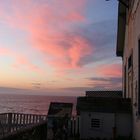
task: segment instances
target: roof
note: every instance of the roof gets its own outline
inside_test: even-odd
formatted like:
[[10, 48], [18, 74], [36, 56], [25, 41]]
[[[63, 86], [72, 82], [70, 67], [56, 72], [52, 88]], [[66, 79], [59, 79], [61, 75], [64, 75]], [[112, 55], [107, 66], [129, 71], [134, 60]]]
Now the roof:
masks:
[[86, 91], [86, 96], [91, 97], [107, 97], [118, 98], [122, 98], [122, 91]]
[[131, 108], [130, 99], [120, 98], [112, 98], [90, 97], [78, 97], [77, 100], [77, 112], [79, 115], [81, 111], [99, 112], [106, 113], [131, 113]]
[[119, 1], [118, 12], [118, 24], [117, 37], [117, 41], [116, 52], [117, 56], [123, 56], [123, 52], [124, 48], [125, 37], [126, 23], [126, 7], [120, 2]]
[[49, 117], [65, 117], [67, 114], [69, 118], [70, 117], [72, 113], [72, 110], [73, 104], [71, 103], [55, 102], [51, 102], [49, 107], [48, 114]]

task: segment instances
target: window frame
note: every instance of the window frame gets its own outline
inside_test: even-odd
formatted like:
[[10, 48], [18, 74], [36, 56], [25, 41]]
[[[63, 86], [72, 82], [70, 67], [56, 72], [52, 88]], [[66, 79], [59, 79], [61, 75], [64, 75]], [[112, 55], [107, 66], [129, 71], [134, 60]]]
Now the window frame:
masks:
[[138, 40], [138, 97], [137, 95], [138, 99], [138, 113], [140, 117], [140, 37]]

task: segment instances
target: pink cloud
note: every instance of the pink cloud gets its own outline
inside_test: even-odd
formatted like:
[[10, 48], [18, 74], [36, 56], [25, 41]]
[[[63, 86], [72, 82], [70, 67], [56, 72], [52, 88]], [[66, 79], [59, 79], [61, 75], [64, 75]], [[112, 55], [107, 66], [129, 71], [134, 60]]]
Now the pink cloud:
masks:
[[120, 64], [107, 64], [109, 65], [104, 65], [97, 67], [96, 72], [98, 74], [102, 76], [109, 77], [122, 77], [122, 68]]
[[23, 55], [13, 51], [9, 49], [1, 48], [0, 49], [0, 55], [3, 56], [7, 56], [15, 59], [15, 61], [12, 65], [12, 67], [17, 68], [15, 69], [23, 68], [23, 67], [28, 70], [35, 72], [37, 72], [41, 73], [42, 71], [42, 69], [37, 66], [38, 65], [33, 64], [24, 56]]
[[67, 45], [68, 45], [67, 49], [62, 43], [61, 45], [57, 44], [57, 40], [56, 42], [52, 40], [49, 41], [52, 43], [48, 44], [47, 45], [48, 41], [47, 40], [41, 43], [40, 48], [38, 45], [37, 47], [43, 51], [41, 52], [47, 53], [47, 54], [52, 56], [54, 58], [48, 62], [50, 64], [58, 68], [63, 68], [67, 69], [79, 67], [79, 62], [81, 58], [87, 55], [90, 55], [93, 51], [90, 47], [90, 45], [87, 40], [79, 36], [73, 36], [70, 40], [65, 36], [61, 38], [65, 38], [65, 43], [68, 42]]
[[79, 37], [75, 37], [71, 48], [69, 50], [69, 56], [71, 60], [71, 65], [76, 67], [77, 65], [78, 67], [78, 64], [81, 58], [84, 56], [88, 55], [92, 53], [90, 46], [87, 40], [78, 36]]
[[[76, 0], [78, 1], [72, 0], [68, 1], [64, 0], [59, 1], [53, 0], [49, 2], [43, 3], [44, 2], [37, 3], [31, 0], [29, 2], [28, 0], [24, 1], [13, 0], [9, 8], [10, 10], [10, 14], [6, 12], [7, 8], [6, 10], [7, 5], [2, 5], [5, 3], [0, 4], [1, 11], [3, 9], [2, 19], [8, 23], [11, 27], [17, 28], [25, 31], [29, 34], [28, 39], [32, 44], [32, 48], [33, 47], [37, 48], [40, 52], [42, 52], [45, 58], [45, 61], [49, 64], [56, 68], [60, 69], [67, 68], [74, 68], [79, 67], [79, 63], [82, 58], [93, 53], [90, 45], [89, 41], [79, 35], [72, 35], [70, 36], [66, 34], [68, 33], [71, 28], [72, 24], [75, 24], [81, 22], [85, 22], [86, 20], [83, 13], [86, 5], [87, 0]], [[52, 59], [48, 59], [48, 57], [50, 58]], [[65, 42], [63, 43], [60, 42]]]
[[30, 70], [31, 72], [35, 72], [42, 73], [42, 69], [38, 67], [38, 66], [33, 64], [26, 58], [22, 56], [16, 56], [16, 60], [14, 64], [13, 65], [14, 68], [19, 69], [19, 68], [24, 69]]
[[102, 87], [108, 89], [121, 89], [122, 87], [122, 78], [120, 77], [109, 77], [105, 76], [107, 77], [97, 77], [89, 78], [87, 82], [88, 85], [94, 87]]
[[1, 57], [3, 55], [10, 55], [11, 53], [11, 51], [7, 49], [3, 48], [0, 48], [0, 53]]
[[66, 21], [67, 20], [71, 22], [77, 22], [75, 21], [79, 22], [77, 21], [81, 22], [84, 22], [86, 20], [84, 16], [83, 16], [78, 13], [75, 13], [73, 12], [64, 17]]

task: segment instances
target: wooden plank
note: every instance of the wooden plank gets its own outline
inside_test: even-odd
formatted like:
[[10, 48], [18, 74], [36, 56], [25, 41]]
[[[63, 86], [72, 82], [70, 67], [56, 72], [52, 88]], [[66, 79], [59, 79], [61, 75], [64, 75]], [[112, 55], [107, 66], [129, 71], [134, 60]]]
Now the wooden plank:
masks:
[[25, 121], [25, 115], [23, 115], [23, 125], [24, 127], [26, 122]]

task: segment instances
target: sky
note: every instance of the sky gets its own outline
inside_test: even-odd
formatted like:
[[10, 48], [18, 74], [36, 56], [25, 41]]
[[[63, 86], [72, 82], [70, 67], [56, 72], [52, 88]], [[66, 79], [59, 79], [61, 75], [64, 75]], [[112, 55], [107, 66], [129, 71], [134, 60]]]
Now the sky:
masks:
[[117, 8], [118, 4], [117, 0], [106, 1], [104, 0], [1, 0], [0, 5], [0, 93], [21, 94], [53, 95], [72, 96], [80, 96], [84, 95], [86, 90], [121, 90], [122, 78], [121, 58], [116, 57], [116, 47], [117, 25]]

